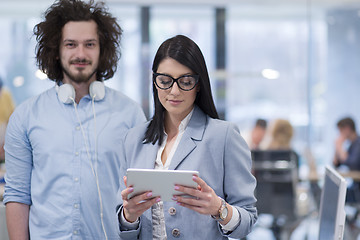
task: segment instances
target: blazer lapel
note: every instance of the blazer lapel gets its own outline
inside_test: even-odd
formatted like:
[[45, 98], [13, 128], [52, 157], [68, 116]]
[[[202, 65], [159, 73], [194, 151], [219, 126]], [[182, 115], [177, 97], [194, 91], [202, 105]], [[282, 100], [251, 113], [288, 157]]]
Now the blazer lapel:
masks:
[[170, 170], [175, 170], [179, 165], [196, 147], [196, 141], [201, 141], [205, 130], [206, 122], [206, 116], [201, 109], [196, 106], [195, 105], [193, 114], [191, 118], [179, 144], [174, 155], [169, 167]]
[[136, 163], [135, 167], [134, 165], [133, 167], [145, 169], [154, 169], [155, 165], [156, 158], [158, 150], [158, 147], [157, 142], [154, 146], [152, 143], [142, 143], [144, 144], [143, 149], [144, 147], [144, 151], [141, 151], [146, 154], [142, 154]]

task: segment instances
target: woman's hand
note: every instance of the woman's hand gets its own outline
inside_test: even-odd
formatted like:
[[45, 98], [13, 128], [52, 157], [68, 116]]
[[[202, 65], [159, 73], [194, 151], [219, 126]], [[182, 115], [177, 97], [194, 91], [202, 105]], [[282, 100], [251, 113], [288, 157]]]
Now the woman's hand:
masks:
[[144, 212], [157, 202], [161, 201], [160, 197], [153, 197], [151, 191], [143, 193], [133, 197], [130, 199], [128, 199], [128, 195], [135, 190], [130, 186], [129, 188], [127, 185], [127, 180], [126, 176], [123, 177], [125, 185], [127, 188], [122, 191], [121, 194], [123, 202], [123, 211], [125, 219], [129, 222], [135, 222], [143, 213]]
[[206, 182], [197, 176], [193, 176], [193, 179], [198, 185], [197, 189], [187, 187], [178, 185], [175, 186], [175, 190], [192, 196], [195, 198], [191, 198], [184, 196], [178, 196], [174, 195], [173, 198], [174, 201], [177, 201], [177, 204], [193, 210], [201, 214], [210, 215], [218, 215], [221, 204], [221, 199], [217, 196], [212, 188], [206, 184]]

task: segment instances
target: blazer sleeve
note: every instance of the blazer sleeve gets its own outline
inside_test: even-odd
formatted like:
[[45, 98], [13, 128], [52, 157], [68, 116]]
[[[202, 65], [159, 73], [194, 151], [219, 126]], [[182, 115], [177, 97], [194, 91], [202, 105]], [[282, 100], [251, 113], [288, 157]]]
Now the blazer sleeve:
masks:
[[252, 160], [251, 159], [251, 153], [245, 141], [241, 136], [238, 128], [235, 124], [231, 123], [227, 129], [226, 140], [225, 138], [224, 155], [224, 199], [238, 210], [241, 217], [240, 224], [231, 232], [225, 235], [232, 238], [242, 238], [251, 232], [253, 226], [257, 219], [257, 211], [255, 206], [256, 200], [254, 195], [254, 191], [256, 186], [256, 180], [251, 171]]

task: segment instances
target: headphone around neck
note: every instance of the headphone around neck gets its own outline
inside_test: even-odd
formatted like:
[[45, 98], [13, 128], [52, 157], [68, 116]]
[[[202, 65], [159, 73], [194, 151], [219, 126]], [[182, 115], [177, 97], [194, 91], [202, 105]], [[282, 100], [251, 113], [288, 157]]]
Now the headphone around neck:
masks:
[[96, 165], [98, 160], [97, 151], [97, 142], [96, 119], [96, 115], [94, 101], [102, 100], [105, 96], [105, 87], [103, 82], [99, 81], [95, 81], [90, 84], [89, 89], [89, 94], [92, 100], [93, 111], [94, 117], [94, 134], [95, 138], [94, 141], [95, 143], [94, 156], [91, 156], [89, 148], [83, 127], [78, 113], [77, 106], [75, 99], [76, 94], [74, 87], [70, 84], [63, 84], [60, 86], [56, 83], [56, 90], [60, 101], [65, 104], [73, 104], [78, 122], [80, 126], [81, 132], [83, 137], [86, 150], [87, 156], [89, 160], [92, 171], [96, 181], [96, 185], [99, 198], [100, 211], [100, 215], [102, 227], [106, 240], [108, 239], [104, 224], [103, 217], [103, 206], [99, 180], [97, 170], [97, 165], [94, 166], [94, 162]]
[[[75, 99], [75, 91], [74, 87], [70, 84], [62, 84], [60, 87], [57, 83], [56, 85], [56, 89], [58, 96], [59, 100], [65, 104], [69, 104], [74, 103]], [[105, 96], [105, 87], [103, 82], [99, 81], [95, 81], [90, 84], [89, 89], [89, 94], [92, 99], [96, 101], [102, 100]]]

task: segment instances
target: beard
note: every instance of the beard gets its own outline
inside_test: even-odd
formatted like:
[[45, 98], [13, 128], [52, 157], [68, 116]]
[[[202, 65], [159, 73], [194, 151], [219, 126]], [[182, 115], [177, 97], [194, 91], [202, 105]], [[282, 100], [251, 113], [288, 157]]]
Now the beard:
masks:
[[[62, 70], [64, 74], [68, 77], [74, 82], [79, 83], [83, 83], [88, 82], [93, 75], [97, 72], [97, 71], [96, 67], [92, 72], [88, 74], [81, 70], [79, 70], [79, 73], [71, 73], [69, 68], [65, 67], [62, 64]], [[69, 62], [69, 65], [76, 63], [87, 63], [91, 66], [92, 62], [85, 59], [76, 59]]]

